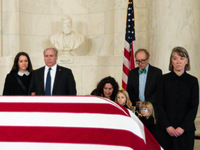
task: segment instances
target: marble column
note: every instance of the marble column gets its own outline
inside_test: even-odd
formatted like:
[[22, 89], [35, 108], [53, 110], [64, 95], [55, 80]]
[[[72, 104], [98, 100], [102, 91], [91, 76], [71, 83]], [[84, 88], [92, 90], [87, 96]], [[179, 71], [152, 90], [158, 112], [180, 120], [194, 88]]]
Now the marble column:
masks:
[[[150, 51], [152, 55], [151, 59], [153, 64], [162, 69], [164, 73], [168, 72], [169, 59], [172, 48], [179, 46], [185, 47], [189, 53], [191, 62], [191, 71], [188, 72], [200, 79], [200, 60], [199, 62], [200, 54], [200, 0], [181, 0], [177, 1], [167, 0], [152, 0], [149, 3], [149, 31], [150, 47]], [[197, 133], [200, 134], [200, 108], [196, 119]]]
[[20, 23], [19, 16], [19, 0], [1, 0], [1, 4], [2, 8], [1, 10], [2, 16], [1, 14], [2, 26], [2, 34], [1, 39], [2, 37], [1, 44], [1, 56], [5, 57], [10, 56], [15, 56], [16, 54], [19, 50], [19, 21]]

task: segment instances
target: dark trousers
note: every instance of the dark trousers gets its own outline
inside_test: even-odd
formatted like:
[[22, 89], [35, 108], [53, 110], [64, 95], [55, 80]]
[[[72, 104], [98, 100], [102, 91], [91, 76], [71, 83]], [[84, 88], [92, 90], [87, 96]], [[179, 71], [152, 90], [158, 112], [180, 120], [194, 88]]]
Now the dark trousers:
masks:
[[194, 146], [194, 133], [195, 135], [194, 131], [186, 132], [184, 132], [181, 136], [177, 137], [172, 137], [168, 134], [166, 130], [165, 131], [163, 130], [158, 130], [158, 137], [157, 139], [159, 143], [163, 148], [165, 150], [193, 150]]

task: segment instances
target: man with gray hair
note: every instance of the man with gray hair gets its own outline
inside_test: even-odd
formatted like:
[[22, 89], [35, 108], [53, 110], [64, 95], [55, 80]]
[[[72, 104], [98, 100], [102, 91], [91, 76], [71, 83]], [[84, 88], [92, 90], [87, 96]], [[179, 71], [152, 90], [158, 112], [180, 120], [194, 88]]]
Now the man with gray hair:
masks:
[[34, 95], [76, 95], [76, 84], [71, 70], [67, 68], [57, 65], [58, 52], [56, 48], [46, 48], [43, 53], [44, 55], [44, 60], [46, 65], [38, 69], [33, 72], [29, 90], [29, 94]]
[[150, 101], [155, 107], [155, 94], [157, 83], [162, 74], [162, 73], [161, 69], [155, 67], [149, 64], [149, 59], [150, 55], [148, 51], [145, 49], [138, 49], [135, 53], [135, 57], [138, 67], [137, 67], [129, 72], [128, 78], [127, 89], [128, 92], [131, 100], [133, 104], [133, 106], [135, 106], [139, 104], [143, 101]]

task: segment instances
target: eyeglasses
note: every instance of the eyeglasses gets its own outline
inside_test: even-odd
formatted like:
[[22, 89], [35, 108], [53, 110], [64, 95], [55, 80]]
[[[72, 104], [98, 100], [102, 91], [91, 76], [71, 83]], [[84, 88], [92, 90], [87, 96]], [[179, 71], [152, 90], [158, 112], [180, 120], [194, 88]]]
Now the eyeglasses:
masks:
[[149, 109], [147, 108], [144, 108], [140, 109], [140, 111], [149, 111]]
[[136, 62], [137, 64], [142, 63], [142, 64], [148, 59], [142, 59], [140, 60], [136, 60]]

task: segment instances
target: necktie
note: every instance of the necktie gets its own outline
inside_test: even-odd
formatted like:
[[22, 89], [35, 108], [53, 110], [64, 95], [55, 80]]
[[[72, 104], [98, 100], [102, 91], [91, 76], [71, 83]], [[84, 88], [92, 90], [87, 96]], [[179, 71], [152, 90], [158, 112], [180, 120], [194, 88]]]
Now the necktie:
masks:
[[51, 95], [51, 77], [50, 72], [52, 68], [49, 68], [46, 79], [46, 84], [45, 95]]
[[146, 73], [146, 69], [142, 69], [144, 70], [138, 70], [139, 75], [144, 73], [145, 75]]

